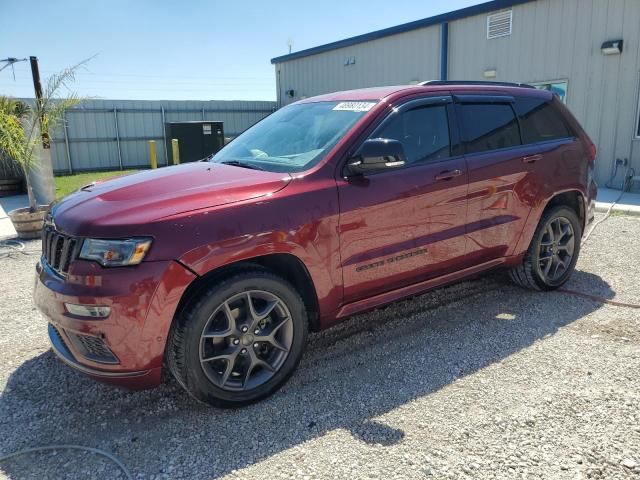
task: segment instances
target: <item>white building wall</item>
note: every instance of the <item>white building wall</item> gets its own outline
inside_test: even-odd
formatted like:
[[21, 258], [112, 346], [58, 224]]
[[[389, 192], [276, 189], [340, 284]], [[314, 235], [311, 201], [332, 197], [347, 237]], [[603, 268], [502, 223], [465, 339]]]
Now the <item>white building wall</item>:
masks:
[[[640, 142], [633, 138], [637, 116], [640, 61], [640, 0], [540, 0], [513, 7], [513, 20], [512, 35], [490, 40], [486, 36], [486, 15], [480, 15], [455, 21], [450, 24], [449, 55], [449, 79], [483, 80], [484, 70], [497, 70], [496, 80], [531, 83], [555, 80], [568, 80], [567, 103], [599, 149], [596, 177], [601, 186], [610, 179], [614, 158], [628, 158], [640, 170]], [[601, 46], [605, 40], [624, 39], [624, 46], [622, 55], [602, 55]], [[621, 174], [616, 178], [619, 185], [622, 178]]]
[[[599, 148], [596, 179], [602, 185], [610, 179], [615, 158], [628, 158], [640, 175], [640, 139], [634, 136], [638, 114], [638, 92], [640, 81], [640, 0], [538, 0], [513, 7], [513, 27], [511, 36], [488, 40], [486, 28], [487, 15], [483, 14], [452, 21], [449, 25], [449, 78], [460, 80], [484, 80], [483, 71], [497, 70], [496, 81], [537, 82], [568, 80], [567, 104]], [[334, 91], [381, 85], [406, 84], [420, 80], [437, 79], [440, 75], [440, 25], [429, 27], [284, 62], [275, 65], [279, 104], [283, 105], [301, 98]], [[601, 45], [605, 40], [624, 39], [623, 55], [602, 55]], [[356, 64], [345, 66], [344, 59], [355, 56]], [[285, 90], [295, 90], [294, 98], [286, 97]], [[615, 180], [620, 185], [622, 177], [621, 172]]]
[[[439, 77], [440, 35], [440, 26], [436, 26], [425, 28], [392, 36], [289, 61], [275, 65], [279, 102], [281, 106], [306, 97], [337, 91], [373, 86], [400, 85]], [[347, 58], [356, 59], [354, 64], [344, 65]], [[292, 89], [296, 94], [290, 98], [285, 92]]]

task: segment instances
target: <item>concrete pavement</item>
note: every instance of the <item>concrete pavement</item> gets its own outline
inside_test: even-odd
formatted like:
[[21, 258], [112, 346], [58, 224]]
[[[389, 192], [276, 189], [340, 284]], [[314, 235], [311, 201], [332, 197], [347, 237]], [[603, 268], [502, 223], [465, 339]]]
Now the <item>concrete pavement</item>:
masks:
[[613, 208], [611, 212], [617, 212], [632, 215], [636, 215], [640, 216], [640, 193], [636, 193], [624, 192], [620, 198], [621, 191], [602, 187], [598, 189], [598, 194], [596, 204], [596, 212], [606, 212], [619, 197], [619, 200]]

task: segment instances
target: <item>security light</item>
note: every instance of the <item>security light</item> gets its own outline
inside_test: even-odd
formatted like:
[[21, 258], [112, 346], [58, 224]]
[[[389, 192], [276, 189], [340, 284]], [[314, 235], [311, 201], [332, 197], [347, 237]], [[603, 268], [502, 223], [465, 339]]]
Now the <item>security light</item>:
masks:
[[605, 41], [601, 46], [601, 50], [604, 55], [610, 55], [621, 54], [623, 49], [623, 40], [622, 39], [618, 40]]

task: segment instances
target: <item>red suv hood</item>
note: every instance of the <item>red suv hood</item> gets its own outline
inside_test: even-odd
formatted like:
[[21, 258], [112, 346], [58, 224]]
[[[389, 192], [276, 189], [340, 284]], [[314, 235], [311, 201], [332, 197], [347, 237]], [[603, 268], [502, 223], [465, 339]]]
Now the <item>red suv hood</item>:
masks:
[[233, 166], [203, 162], [195, 162], [178, 166], [146, 171], [113, 179], [87, 186], [67, 197], [53, 208], [53, 215], [57, 228], [70, 234], [83, 236], [92, 235], [102, 227], [132, 225], [142, 225], [166, 217], [186, 212], [213, 207], [263, 196], [274, 193], [285, 187], [292, 178], [287, 174], [267, 172]]

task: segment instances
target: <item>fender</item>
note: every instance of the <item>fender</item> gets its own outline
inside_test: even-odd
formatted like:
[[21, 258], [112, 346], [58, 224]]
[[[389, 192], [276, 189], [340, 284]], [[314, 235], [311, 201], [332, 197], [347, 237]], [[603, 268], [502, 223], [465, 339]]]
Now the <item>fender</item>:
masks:
[[[197, 275], [202, 276], [226, 266], [273, 254], [290, 254], [302, 262], [311, 277], [318, 301], [320, 318], [331, 317], [342, 303], [343, 285], [340, 264], [338, 229], [338, 214], [337, 195], [334, 183], [327, 188], [319, 188], [309, 191], [307, 185], [292, 185], [283, 192], [290, 194], [269, 200], [269, 206], [255, 206], [236, 220], [243, 225], [243, 232], [228, 228], [227, 233], [233, 231], [233, 235], [221, 239], [223, 228], [217, 229], [217, 235], [211, 235], [208, 243], [195, 247], [184, 254], [178, 260]], [[301, 192], [305, 192], [305, 202], [300, 201], [295, 187], [299, 187]]]
[[[587, 212], [588, 203], [586, 192], [584, 186], [578, 184], [566, 189], [557, 191], [545, 197], [545, 200], [532, 208], [526, 222], [512, 255], [517, 256], [523, 255], [527, 250], [543, 213], [551, 201], [556, 197], [564, 193], [576, 193], [580, 195], [583, 203], [584, 212]], [[583, 220], [583, 228], [585, 226]]]

